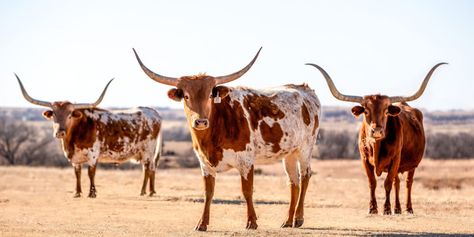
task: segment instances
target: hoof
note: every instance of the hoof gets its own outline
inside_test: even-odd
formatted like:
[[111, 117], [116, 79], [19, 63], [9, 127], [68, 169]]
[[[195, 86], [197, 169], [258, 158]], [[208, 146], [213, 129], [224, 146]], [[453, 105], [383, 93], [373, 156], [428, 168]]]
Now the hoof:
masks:
[[388, 208], [385, 208], [384, 211], [383, 215], [391, 215], [392, 213], [390, 208], [386, 209]]
[[153, 191], [151, 192], [150, 192], [148, 196], [151, 197], [155, 195], [156, 193], [157, 192]]
[[251, 230], [256, 230], [258, 226], [256, 222], [254, 221], [248, 221], [246, 228], [246, 229]]
[[73, 197], [74, 198], [79, 198], [83, 195], [80, 193], [75, 193]]
[[200, 224], [196, 226], [194, 230], [197, 231], [207, 231], [207, 225]]
[[298, 228], [302, 226], [304, 222], [304, 219], [295, 219], [295, 220], [292, 227], [294, 228]]
[[96, 193], [94, 192], [90, 192], [92, 193], [89, 193], [88, 197], [91, 198], [96, 198]]
[[145, 196], [146, 194], [146, 192], [142, 192], [141, 191], [140, 196]]
[[373, 208], [369, 209], [368, 215], [369, 214], [378, 214], [378, 212], [377, 208]]
[[409, 214], [414, 214], [413, 209], [411, 208], [409, 208], [405, 211]]
[[288, 221], [284, 222], [281, 226], [281, 228], [288, 228], [292, 227], [292, 223]]
[[401, 208], [395, 208], [394, 210], [394, 214], [401, 214], [402, 213]]

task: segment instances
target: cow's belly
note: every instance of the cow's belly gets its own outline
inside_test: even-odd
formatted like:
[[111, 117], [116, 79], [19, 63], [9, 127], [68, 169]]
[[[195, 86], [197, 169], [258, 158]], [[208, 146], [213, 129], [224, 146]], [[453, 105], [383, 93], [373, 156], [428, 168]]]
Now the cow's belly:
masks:
[[121, 154], [119, 155], [104, 155], [99, 157], [98, 162], [101, 163], [107, 163], [120, 164], [129, 161], [137, 161], [137, 162], [141, 160], [139, 156], [135, 154]]

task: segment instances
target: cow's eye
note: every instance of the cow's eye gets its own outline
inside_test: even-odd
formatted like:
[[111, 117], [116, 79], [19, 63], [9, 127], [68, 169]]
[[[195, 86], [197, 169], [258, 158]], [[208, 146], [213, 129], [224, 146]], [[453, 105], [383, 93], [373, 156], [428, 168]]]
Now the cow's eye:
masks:
[[187, 96], [186, 94], [184, 97], [185, 100], [188, 100], [189, 98], [188, 94]]
[[212, 92], [209, 96], [210, 99], [214, 98], [213, 97]]

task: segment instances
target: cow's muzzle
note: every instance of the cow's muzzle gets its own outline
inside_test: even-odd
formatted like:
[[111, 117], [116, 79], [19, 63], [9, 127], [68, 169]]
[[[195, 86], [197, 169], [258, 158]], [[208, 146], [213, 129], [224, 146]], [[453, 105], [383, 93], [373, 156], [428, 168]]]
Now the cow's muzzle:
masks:
[[370, 132], [371, 137], [377, 140], [381, 139], [385, 137], [384, 129], [381, 127], [374, 127], [376, 128], [371, 128]]
[[59, 139], [61, 139], [65, 137], [66, 135], [66, 131], [61, 129], [61, 130], [56, 131], [55, 133], [55, 137]]
[[203, 130], [208, 128], [209, 127], [209, 123], [208, 119], [195, 119], [193, 123], [193, 128], [197, 129], [198, 130]]

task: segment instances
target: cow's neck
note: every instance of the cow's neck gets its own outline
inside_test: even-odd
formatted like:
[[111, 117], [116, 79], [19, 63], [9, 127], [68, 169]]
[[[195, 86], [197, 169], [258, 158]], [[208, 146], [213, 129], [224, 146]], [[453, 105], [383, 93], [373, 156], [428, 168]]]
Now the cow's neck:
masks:
[[91, 147], [94, 142], [96, 138], [96, 129], [92, 120], [83, 112], [84, 116], [76, 123], [74, 127], [69, 128], [66, 133], [66, 136], [62, 139], [61, 139], [63, 151], [68, 159], [72, 158], [76, 149], [76, 148], [81, 149]]
[[236, 101], [231, 101], [229, 97], [225, 97], [221, 103], [212, 105], [211, 113], [209, 117], [209, 127], [204, 130], [197, 130], [192, 128], [191, 113], [186, 107], [185, 110], [186, 116], [188, 120], [188, 125], [190, 129], [194, 149], [200, 153], [201, 158], [206, 159], [212, 166], [216, 166], [222, 160], [224, 149], [228, 149], [237, 152], [246, 150], [246, 146], [250, 141], [250, 131], [248, 121], [246, 120], [242, 106]]
[[[385, 138], [378, 140], [368, 137], [364, 130], [365, 136], [365, 146], [367, 147], [369, 155], [368, 159], [370, 164], [374, 166], [376, 174], [380, 176], [382, 172], [388, 168], [391, 164], [392, 159], [395, 154], [397, 154], [397, 150], [392, 148], [397, 147], [396, 143], [401, 141], [400, 138], [401, 136], [400, 129], [397, 129], [399, 122], [395, 117], [390, 117], [387, 122], [384, 133], [385, 133]], [[364, 129], [368, 124], [362, 127]]]

